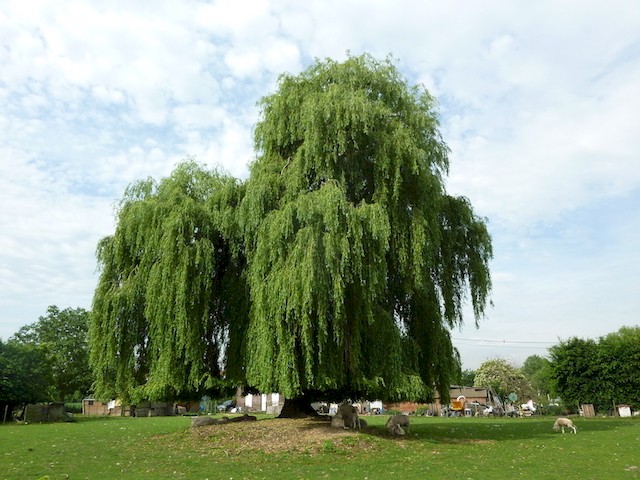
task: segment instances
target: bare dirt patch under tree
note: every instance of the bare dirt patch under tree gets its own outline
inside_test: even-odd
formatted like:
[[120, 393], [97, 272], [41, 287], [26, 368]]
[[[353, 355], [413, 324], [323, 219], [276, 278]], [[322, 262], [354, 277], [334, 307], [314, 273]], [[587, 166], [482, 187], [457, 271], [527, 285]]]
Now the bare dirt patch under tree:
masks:
[[276, 452], [302, 452], [313, 453], [334, 449], [358, 451], [370, 451], [375, 449], [378, 444], [378, 436], [384, 434], [377, 429], [365, 428], [358, 430], [353, 430], [331, 427], [329, 422], [315, 419], [266, 419], [253, 422], [243, 422], [204, 426], [190, 429], [189, 435], [197, 446], [209, 449], [216, 449], [229, 455], [238, 453], [259, 452], [271, 453]]

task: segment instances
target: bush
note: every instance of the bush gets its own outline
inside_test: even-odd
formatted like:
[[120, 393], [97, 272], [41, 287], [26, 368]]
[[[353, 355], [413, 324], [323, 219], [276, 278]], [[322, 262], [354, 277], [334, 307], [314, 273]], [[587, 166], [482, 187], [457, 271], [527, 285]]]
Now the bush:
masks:
[[70, 402], [64, 404], [64, 408], [66, 412], [77, 414], [81, 414], [82, 412], [82, 402]]
[[422, 416], [433, 416], [433, 413], [429, 407], [425, 406], [424, 407], [420, 407], [416, 409], [415, 415]]
[[552, 405], [544, 406], [541, 413], [545, 415], [558, 416], [567, 415], [569, 412], [565, 406], [561, 404]]

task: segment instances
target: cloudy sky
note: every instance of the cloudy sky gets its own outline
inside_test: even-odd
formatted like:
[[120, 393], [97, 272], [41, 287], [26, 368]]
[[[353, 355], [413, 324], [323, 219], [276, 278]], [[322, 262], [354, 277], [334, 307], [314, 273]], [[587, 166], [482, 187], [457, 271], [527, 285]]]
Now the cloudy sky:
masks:
[[519, 365], [530, 354], [546, 355], [548, 346], [571, 337], [594, 338], [640, 322], [640, 7], [635, 0], [494, 1], [376, 0], [262, 0], [102, 2], [17, 0], [0, 3], [0, 338], [7, 339], [21, 326], [36, 321], [49, 306], [90, 308], [97, 279], [95, 249], [98, 240], [114, 231], [114, 205], [129, 183], [150, 176], [159, 179], [169, 174], [178, 161], [192, 155], [207, 166], [219, 166], [238, 178], [246, 178], [253, 155], [252, 128], [258, 117], [256, 101], [275, 91], [279, 73], [298, 73], [318, 58], [344, 59], [348, 51], [383, 58], [390, 54], [410, 84], [424, 84], [440, 102], [442, 133], [452, 152], [448, 192], [469, 197], [479, 215], [487, 217], [495, 244], [493, 305], [477, 330], [470, 315], [464, 328], [452, 332], [466, 368], [476, 369], [483, 360], [500, 357]]

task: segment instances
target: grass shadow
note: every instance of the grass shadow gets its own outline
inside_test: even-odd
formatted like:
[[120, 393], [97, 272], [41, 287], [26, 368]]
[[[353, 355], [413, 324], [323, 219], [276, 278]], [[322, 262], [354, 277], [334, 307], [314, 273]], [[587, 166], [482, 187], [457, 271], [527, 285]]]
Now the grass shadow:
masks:
[[[511, 441], [515, 439], [526, 440], [563, 434], [552, 429], [556, 417], [538, 417], [527, 418], [481, 418], [438, 419], [431, 421], [415, 421], [412, 425], [412, 432], [417, 438], [435, 443], [469, 443]], [[633, 419], [607, 418], [579, 418], [572, 418], [578, 430], [578, 434], [593, 431], [604, 431], [635, 426], [640, 426], [640, 421]]]

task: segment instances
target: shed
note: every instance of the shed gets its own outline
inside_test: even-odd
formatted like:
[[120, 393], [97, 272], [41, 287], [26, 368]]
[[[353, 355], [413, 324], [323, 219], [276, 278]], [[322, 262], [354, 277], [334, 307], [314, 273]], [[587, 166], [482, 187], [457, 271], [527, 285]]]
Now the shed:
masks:
[[256, 412], [264, 412], [268, 414], [279, 414], [284, 404], [285, 397], [278, 393], [270, 393], [268, 394], [261, 393], [257, 394], [237, 395], [236, 400], [236, 406], [243, 411]]
[[50, 422], [65, 421], [69, 418], [66, 414], [64, 407], [64, 403], [55, 402], [53, 403], [28, 404], [25, 408], [23, 420], [26, 423], [37, 423]]
[[99, 416], [108, 414], [108, 403], [96, 400], [92, 398], [87, 398], [82, 400], [82, 414], [88, 416]]

